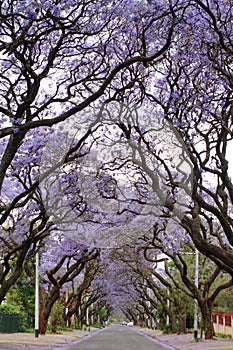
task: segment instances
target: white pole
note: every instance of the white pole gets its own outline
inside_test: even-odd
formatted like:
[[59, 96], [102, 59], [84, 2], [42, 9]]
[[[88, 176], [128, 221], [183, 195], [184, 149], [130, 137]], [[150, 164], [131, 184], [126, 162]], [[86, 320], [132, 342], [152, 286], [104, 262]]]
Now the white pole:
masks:
[[[167, 288], [167, 297], [168, 295], [167, 300], [167, 306], [169, 310], [170, 307], [170, 301], [169, 297], [170, 293], [169, 288]], [[166, 326], [169, 327], [169, 323], [170, 319], [169, 321], [169, 316], [167, 313], [166, 322]]]
[[[67, 304], [69, 296], [68, 286], [66, 289], [66, 304]], [[67, 317], [66, 326], [69, 327], [69, 321]], [[66, 314], [67, 316], [69, 309], [68, 311], [68, 306], [66, 306]]]
[[86, 326], [89, 326], [89, 309], [87, 306], [86, 311]]
[[[196, 298], [194, 301], [194, 338], [196, 339], [198, 336], [198, 303]], [[199, 270], [199, 252], [196, 248], [195, 253], [195, 285], [198, 289]]]
[[36, 262], [35, 271], [35, 337], [38, 338], [39, 336], [39, 254], [37, 250], [36, 255], [36, 259], [35, 264]]

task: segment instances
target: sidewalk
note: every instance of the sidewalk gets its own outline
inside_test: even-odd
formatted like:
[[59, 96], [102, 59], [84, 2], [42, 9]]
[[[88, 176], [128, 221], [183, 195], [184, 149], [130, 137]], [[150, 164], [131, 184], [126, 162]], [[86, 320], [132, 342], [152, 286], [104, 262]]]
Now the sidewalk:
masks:
[[68, 331], [62, 331], [62, 333], [41, 335], [37, 338], [35, 338], [35, 335], [30, 333], [20, 333], [4, 334], [0, 334], [0, 350], [6, 350], [10, 349], [15, 350], [47, 350], [57, 348], [61, 348], [69, 343], [75, 342], [84, 337], [89, 336], [95, 332], [101, 331], [97, 328], [93, 328], [91, 327], [90, 331], [73, 330], [72, 332]]
[[154, 338], [163, 344], [169, 345], [177, 350], [233, 350], [233, 339], [225, 338], [218, 338], [215, 340], [209, 340], [201, 339], [197, 342], [195, 341], [192, 332], [184, 335], [180, 335], [172, 334], [164, 335], [161, 331], [148, 329], [137, 328], [138, 331], [147, 335]]

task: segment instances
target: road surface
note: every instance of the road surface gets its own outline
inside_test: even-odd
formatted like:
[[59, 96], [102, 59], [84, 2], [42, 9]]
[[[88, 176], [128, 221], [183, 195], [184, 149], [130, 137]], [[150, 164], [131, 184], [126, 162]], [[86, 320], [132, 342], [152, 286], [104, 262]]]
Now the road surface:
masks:
[[164, 350], [169, 348], [163, 346], [157, 342], [149, 339], [143, 335], [139, 334], [131, 328], [126, 326], [116, 325], [112, 325], [86, 339], [85, 338], [80, 342], [74, 345], [67, 347], [68, 350]]

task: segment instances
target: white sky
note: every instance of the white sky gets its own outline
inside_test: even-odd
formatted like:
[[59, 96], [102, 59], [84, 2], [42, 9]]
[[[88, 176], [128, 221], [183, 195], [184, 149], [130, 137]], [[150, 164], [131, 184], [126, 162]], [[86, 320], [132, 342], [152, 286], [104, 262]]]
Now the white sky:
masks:
[[228, 162], [229, 171], [229, 175], [233, 181], [233, 140], [228, 142], [227, 151], [227, 155], [226, 157], [229, 163]]

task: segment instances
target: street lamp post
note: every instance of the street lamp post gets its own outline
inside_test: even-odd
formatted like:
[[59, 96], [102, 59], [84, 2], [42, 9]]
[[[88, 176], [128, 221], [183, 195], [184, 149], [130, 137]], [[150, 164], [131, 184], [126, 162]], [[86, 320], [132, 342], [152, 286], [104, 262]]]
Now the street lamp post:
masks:
[[87, 307], [86, 310], [86, 326], [89, 326], [89, 307]]
[[[67, 315], [69, 310], [67, 305], [69, 296], [69, 290], [67, 286], [66, 291], [66, 300], [65, 298], [66, 302], [66, 311], [65, 309], [66, 315]], [[69, 322], [68, 317], [67, 317], [66, 326], [69, 327]]]
[[36, 267], [35, 265], [35, 337], [38, 338], [39, 336], [39, 253], [37, 249], [35, 260], [36, 260], [35, 263]]
[[[194, 301], [194, 338], [197, 339], [198, 335], [198, 303], [196, 298]], [[198, 289], [199, 270], [199, 252], [196, 248], [195, 250], [195, 285]]]
[[[170, 306], [170, 299], [169, 298], [170, 292], [168, 287], [167, 292], [167, 307], [169, 310]], [[167, 314], [166, 319], [166, 326], [169, 327], [170, 321], [169, 314]]]

